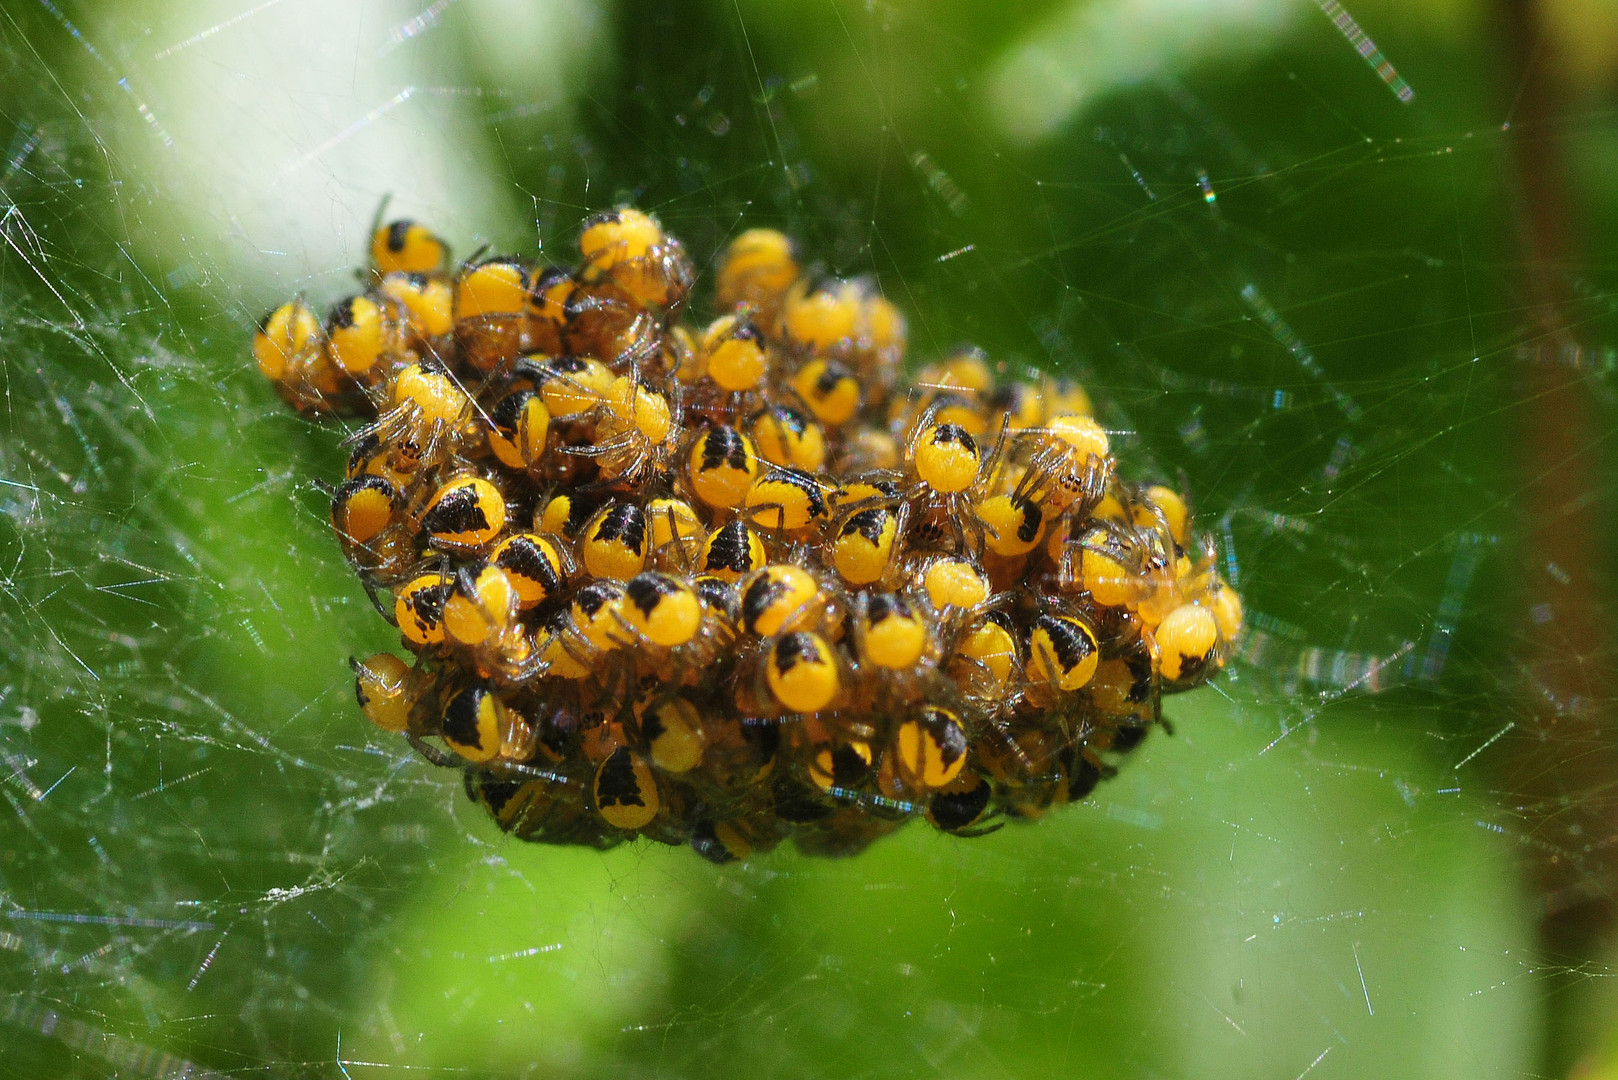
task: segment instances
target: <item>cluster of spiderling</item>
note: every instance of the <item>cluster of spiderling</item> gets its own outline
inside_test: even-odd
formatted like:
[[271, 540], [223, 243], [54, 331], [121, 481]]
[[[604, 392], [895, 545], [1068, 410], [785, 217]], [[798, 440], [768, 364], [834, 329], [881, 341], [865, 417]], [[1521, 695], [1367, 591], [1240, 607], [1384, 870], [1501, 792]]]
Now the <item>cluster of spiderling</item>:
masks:
[[644, 212], [622, 208], [586, 223], [578, 268], [540, 268], [521, 258], [482, 258], [453, 270], [443, 241], [407, 220], [376, 229], [366, 292], [338, 302], [323, 321], [299, 300], [271, 312], [253, 339], [257, 365], [297, 409], [374, 417], [357, 435], [331, 511], [340, 546], [414, 661], [383, 653], [354, 663], [360, 707], [378, 728], [403, 734], [431, 761], [464, 769], [467, 792], [505, 829], [528, 840], [607, 847], [640, 835], [726, 861], [791, 839], [808, 853], [850, 854], [918, 814], [945, 832], [971, 836], [1085, 796], [1160, 718], [1160, 694], [1194, 687], [1222, 667], [1242, 622], [1240, 601], [1193, 538], [1186, 499], [1168, 488], [1125, 483], [1082, 388], [1046, 378], [1007, 378], [975, 350], [959, 351], [902, 380], [905, 320], [868, 282], [804, 274], [788, 237], [764, 228], [742, 233], [717, 258], [712, 322], [682, 324], [695, 272], [681, 245]]

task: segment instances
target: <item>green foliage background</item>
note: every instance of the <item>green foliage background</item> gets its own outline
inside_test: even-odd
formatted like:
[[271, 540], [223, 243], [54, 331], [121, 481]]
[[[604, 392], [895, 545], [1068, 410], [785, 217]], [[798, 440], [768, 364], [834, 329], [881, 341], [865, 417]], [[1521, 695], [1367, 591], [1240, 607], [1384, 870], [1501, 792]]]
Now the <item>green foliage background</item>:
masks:
[[[1523, 852], [1580, 846], [1529, 815], [1473, 751], [1517, 719], [1518, 592], [1524, 519], [1512, 361], [1526, 340], [1517, 213], [1501, 128], [1513, 91], [1486, 13], [1461, 3], [1413, 15], [1379, 3], [1358, 12], [1418, 92], [1403, 106], [1316, 9], [1237, 48], [1217, 34], [1166, 68], [1104, 89], [1048, 136], [1026, 143], [996, 130], [984, 72], [1061, 13], [1059, 4], [625, 3], [602, 11], [593, 53], [561, 105], [525, 114], [489, 62], [488, 23], [442, 20], [450, 63], [421, 81], [489, 91], [467, 104], [497, 165], [487, 222], [452, 239], [568, 258], [576, 224], [590, 211], [624, 200], [655, 210], [702, 260], [745, 224], [788, 227], [838, 272], [873, 272], [912, 318], [916, 356], [972, 339], [999, 356], [1084, 376], [1135, 475], [1185, 476], [1205, 527], [1227, 526], [1248, 608], [1270, 645], [1216, 688], [1172, 701], [1173, 737], [1157, 735], [1086, 805], [970, 843], [912, 828], [848, 862], [810, 861], [789, 851], [719, 870], [683, 851], [636, 847], [603, 855], [510, 844], [464, 802], [457, 782], [364, 728], [353, 707], [345, 657], [394, 645], [339, 559], [313, 479], [336, 475], [341, 431], [284, 412], [244, 354], [252, 318], [291, 291], [335, 297], [348, 269], [298, 263], [293, 236], [279, 277], [239, 274], [219, 252], [235, 226], [202, 177], [172, 182], [137, 102], [163, 122], [161, 74], [130, 11], [9, 2], [0, 13], [0, 236], [0, 753], [0, 1038], [0, 1076], [165, 1075], [185, 1063], [234, 1075], [357, 1075], [404, 1064], [490, 1076], [1508, 1076], [1566, 1068], [1597, 1019], [1566, 1021], [1568, 972], [1605, 973], [1601, 958], [1545, 955]], [[1583, 262], [1565, 267], [1590, 359], [1589, 390], [1612, 429], [1613, 100], [1596, 89], [1555, 118], [1577, 194]], [[1323, 370], [1313, 378], [1241, 293], [1255, 284]], [[1612, 471], [1601, 465], [1588, 498], [1612, 506]], [[1356, 688], [1354, 657], [1393, 658]], [[279, 57], [295, 90], [301, 56]], [[309, 232], [365, 227], [319, 218]]]

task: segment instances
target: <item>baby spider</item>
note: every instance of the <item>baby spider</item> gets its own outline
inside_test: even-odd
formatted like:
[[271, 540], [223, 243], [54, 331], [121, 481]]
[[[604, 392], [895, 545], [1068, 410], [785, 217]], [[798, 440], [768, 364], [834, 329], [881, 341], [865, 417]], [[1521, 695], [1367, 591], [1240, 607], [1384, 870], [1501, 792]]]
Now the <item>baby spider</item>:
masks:
[[951, 551], [981, 557], [988, 540], [988, 528], [976, 509], [987, 500], [999, 471], [1007, 439], [1003, 424], [992, 447], [985, 453], [978, 440], [959, 424], [936, 422], [936, 410], [931, 407], [921, 415], [905, 445], [901, 471], [891, 477], [899, 484], [899, 501], [909, 509], [908, 545], [920, 550]]
[[443, 604], [441, 620], [447, 645], [464, 658], [464, 666], [482, 678], [506, 685], [521, 684], [536, 676], [541, 668], [531, 634], [519, 617], [523, 602], [518, 579], [494, 562], [476, 566], [463, 566], [455, 573], [453, 586]]
[[470, 391], [442, 363], [426, 357], [401, 369], [388, 384], [379, 389], [378, 420], [345, 439], [344, 446], [372, 446], [388, 469], [402, 476], [409, 476], [438, 466], [461, 452], [463, 443], [482, 436], [468, 431], [470, 419], [478, 408]]
[[615, 610], [625, 636], [633, 641], [634, 661], [641, 671], [671, 685], [698, 684], [703, 673], [717, 663], [735, 641], [735, 627], [723, 607], [712, 604], [688, 577], [648, 570], [626, 582], [623, 601]]
[[1004, 820], [995, 820], [999, 815], [999, 810], [991, 810], [992, 787], [976, 770], [966, 769], [948, 786], [932, 795], [925, 814], [929, 823], [941, 831], [963, 838], [977, 838], [991, 834], [1004, 826]]
[[611, 281], [640, 306], [659, 309], [678, 308], [689, 291], [695, 271], [680, 242], [665, 232], [655, 217], [637, 209], [623, 207], [592, 216], [587, 222], [579, 239], [583, 262], [580, 275], [585, 282]]
[[1024, 679], [1012, 622], [1004, 612], [992, 611], [968, 625], [958, 637], [954, 656], [950, 659], [948, 671], [958, 695], [981, 716], [993, 718], [1011, 712], [1021, 698]]
[[364, 399], [357, 386], [347, 378], [332, 358], [320, 319], [300, 298], [283, 304], [265, 315], [256, 326], [252, 347], [253, 356], [260, 370], [289, 404], [304, 413], [329, 413], [347, 410]]
[[520, 352], [527, 326], [529, 298], [533, 269], [526, 260], [512, 256], [501, 256], [463, 264], [454, 284], [454, 331], [461, 355], [472, 367], [484, 373], [496, 370]]
[[947, 653], [946, 638], [953, 635], [920, 589], [909, 594], [894, 592], [856, 592], [849, 600], [845, 625], [856, 663], [852, 672], [852, 697], [859, 710], [880, 715], [896, 714], [919, 702], [947, 700], [950, 696], [947, 681], [938, 672], [938, 663]]
[[667, 397], [642, 385], [637, 373], [633, 371], [615, 379], [607, 388], [597, 409], [593, 443], [568, 447], [566, 453], [594, 459], [604, 481], [620, 484], [637, 484], [647, 477], [670, 472], [680, 433], [675, 418], [679, 413], [679, 385], [675, 385], [676, 400], [672, 403]]
[[395, 272], [443, 275], [451, 259], [447, 243], [427, 227], [410, 219], [397, 219], [384, 224], [384, 217], [392, 196], [386, 195], [379, 202], [370, 227], [370, 264], [366, 271], [361, 273], [361, 278], [379, 278]]
[[1041, 484], [1033, 493], [1034, 499], [1054, 515], [1077, 505], [1081, 516], [1102, 501], [1115, 469], [1107, 433], [1089, 415], [1067, 414], [1053, 417], [1042, 426], [1019, 431], [1017, 438], [1018, 449], [1027, 453], [1028, 474], [1040, 478]]
[[609, 280], [579, 283], [568, 295], [563, 306], [562, 344], [570, 354], [599, 356], [617, 371], [641, 368], [660, 370], [664, 361], [662, 345], [663, 327], [659, 317]]
[[718, 259], [715, 288], [717, 305], [722, 309], [734, 310], [745, 305], [763, 326], [774, 326], [784, 295], [800, 274], [798, 251], [792, 240], [775, 229], [754, 228], [733, 239]]
[[749, 486], [743, 501], [744, 511], [752, 525], [784, 535], [789, 539], [805, 539], [826, 522], [830, 508], [829, 498], [837, 489], [829, 479], [800, 469], [761, 462], [762, 470]]

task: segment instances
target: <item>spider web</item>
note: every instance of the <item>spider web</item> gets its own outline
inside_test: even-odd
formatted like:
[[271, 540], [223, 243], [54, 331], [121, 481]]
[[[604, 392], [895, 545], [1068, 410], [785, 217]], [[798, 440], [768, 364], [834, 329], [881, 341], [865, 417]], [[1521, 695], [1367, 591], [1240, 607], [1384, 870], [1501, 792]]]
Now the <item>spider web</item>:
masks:
[[[0, 12], [0, 341], [6, 429], [0, 450], [0, 780], [0, 1076], [357, 1076], [397, 1069], [476, 1075], [1091, 1076], [1558, 1075], [1582, 1049], [1609, 970], [1598, 940], [1611, 874], [1608, 635], [1566, 629], [1611, 586], [1611, 546], [1541, 548], [1545, 534], [1611, 511], [1615, 324], [1611, 261], [1526, 249], [1518, 226], [1533, 184], [1512, 177], [1513, 122], [1566, 145], [1575, 184], [1612, 155], [1611, 104], [1535, 113], [1492, 47], [1370, 3], [1387, 55], [1340, 5], [1146, 5], [1136, 24], [1108, 5], [1038, 5], [1015, 17], [917, 4], [552, 6], [213, 0], [129, 8], [39, 0]], [[969, 842], [912, 827], [845, 862], [777, 853], [728, 869], [649, 845], [602, 854], [512, 843], [466, 802], [458, 784], [358, 717], [345, 658], [397, 645], [341, 561], [315, 481], [336, 475], [344, 430], [292, 416], [250, 366], [246, 335], [260, 312], [300, 291], [318, 307], [350, 288], [376, 204], [391, 192], [394, 210], [431, 222], [465, 255], [485, 244], [569, 261], [579, 221], [620, 200], [651, 208], [702, 262], [743, 226], [783, 226], [837, 273], [873, 272], [911, 319], [913, 358], [971, 340], [1002, 359], [1084, 379], [1130, 477], [1183, 483], [1250, 615], [1238, 662], [1215, 686], [1167, 703], [1175, 734], [1157, 733], [1085, 804]], [[1587, 192], [1575, 234], [1595, 254], [1618, 206]], [[1580, 661], [1572, 680], [1540, 661], [1547, 650]], [[1563, 420], [1561, 442], [1541, 441], [1546, 403]]]

